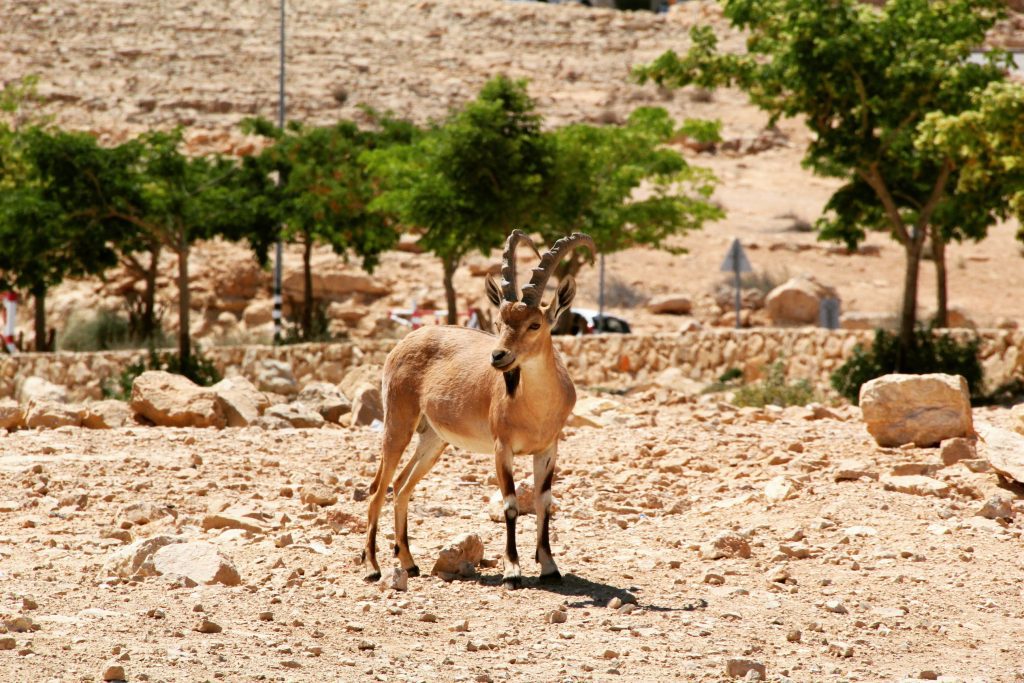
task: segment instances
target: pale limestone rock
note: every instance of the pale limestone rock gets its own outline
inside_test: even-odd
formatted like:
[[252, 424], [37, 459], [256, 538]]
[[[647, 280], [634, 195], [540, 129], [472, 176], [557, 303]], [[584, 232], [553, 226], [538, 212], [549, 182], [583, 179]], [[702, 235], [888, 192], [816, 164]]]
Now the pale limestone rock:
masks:
[[272, 406], [265, 411], [264, 418], [279, 418], [288, 422], [291, 427], [298, 428], [321, 428], [325, 423], [324, 418], [319, 414], [305, 405], [298, 403], [286, 403]]
[[[534, 489], [531, 482], [524, 480], [517, 484], [515, 489], [519, 514], [521, 516], [535, 513], [534, 504]], [[490, 498], [488, 506], [488, 514], [492, 521], [500, 523], [504, 523], [505, 519], [504, 510], [504, 499], [500, 491], [494, 491]]]
[[301, 486], [300, 492], [300, 499], [302, 503], [323, 506], [327, 506], [334, 505], [338, 500], [338, 496], [333, 488], [325, 484], [317, 482]]
[[1011, 417], [1013, 425], [1013, 430], [1020, 434], [1024, 434], [1024, 404], [1017, 404], [1011, 410]]
[[37, 400], [58, 403], [65, 403], [68, 399], [68, 391], [66, 387], [55, 384], [41, 377], [35, 376], [25, 378], [18, 388], [16, 399], [23, 405], [33, 400]]
[[994, 470], [1003, 476], [1024, 484], [1024, 436], [1011, 431], [995, 427], [986, 423], [978, 423], [977, 430], [980, 438], [978, 445], [979, 455], [988, 461]]
[[153, 555], [160, 549], [169, 545], [182, 543], [184, 538], [162, 535], [139, 540], [117, 551], [108, 558], [101, 571], [100, 578], [111, 576], [116, 576], [124, 578], [137, 578], [157, 575], [152, 560]]
[[866, 461], [849, 459], [841, 461], [833, 473], [833, 480], [837, 482], [842, 481], [854, 481], [858, 480], [862, 477], [868, 477], [875, 480], [879, 479], [879, 475]]
[[749, 659], [731, 658], [726, 661], [726, 675], [732, 678], [750, 678], [749, 672], [756, 672], [756, 678], [753, 680], [764, 680], [766, 675], [766, 669], [764, 664], [758, 661]]
[[701, 545], [699, 551], [702, 558], [711, 560], [723, 558], [749, 558], [751, 554], [749, 543], [739, 535], [734, 532], [723, 532]]
[[25, 426], [31, 429], [39, 428], [46, 429], [52, 429], [65, 426], [81, 427], [86, 410], [81, 406], [38, 399], [31, 399], [25, 409]]
[[579, 427], [583, 426], [601, 428], [612, 424], [620, 418], [620, 403], [611, 399], [599, 396], [592, 396], [577, 400], [572, 414], [567, 421], [570, 426]]
[[370, 424], [375, 420], [383, 420], [383, 403], [379, 385], [363, 384], [353, 389], [350, 426], [365, 426]]
[[945, 439], [974, 435], [967, 382], [963, 377], [935, 373], [922, 375], [889, 374], [864, 383], [860, 391], [860, 406], [867, 429], [879, 445], [892, 447], [912, 443], [919, 447], [933, 446]]
[[646, 305], [648, 311], [655, 314], [688, 315], [692, 310], [692, 301], [690, 297], [682, 294], [671, 294], [652, 298]]
[[145, 371], [134, 380], [130, 407], [138, 414], [158, 426], [183, 427], [210, 427], [223, 428], [227, 422], [222, 401], [214, 391], [200, 387], [184, 376], [161, 371]]
[[764, 489], [764, 496], [768, 503], [776, 503], [796, 497], [799, 484], [788, 477], [782, 476], [777, 476], [767, 482]]
[[287, 362], [271, 359], [265, 359], [260, 361], [256, 372], [258, 389], [262, 391], [290, 396], [298, 393], [298, 386], [291, 367]]
[[383, 369], [382, 365], [370, 364], [364, 365], [357, 365], [347, 370], [338, 385], [343, 395], [354, 403], [356, 390], [363, 385], [368, 385], [380, 388]]
[[352, 405], [336, 385], [326, 382], [317, 381], [309, 383], [303, 387], [296, 398], [296, 401], [305, 405], [317, 412], [327, 421], [335, 424], [339, 423], [342, 417], [352, 411]]
[[18, 402], [10, 398], [0, 399], [0, 429], [13, 430], [24, 427], [24, 411]]
[[951, 489], [950, 484], [922, 475], [905, 475], [901, 476], [891, 475], [883, 475], [881, 480], [886, 489], [908, 494], [926, 496], [946, 497]]
[[246, 326], [251, 329], [272, 322], [273, 304], [272, 300], [259, 300], [250, 302], [243, 311], [243, 319]]
[[153, 565], [156, 572], [161, 575], [170, 574], [184, 576], [198, 584], [209, 585], [218, 583], [229, 586], [239, 585], [241, 581], [238, 571], [227, 557], [220, 553], [216, 546], [205, 542], [191, 542], [166, 545], [158, 549], [153, 556]]
[[479, 564], [483, 556], [483, 542], [477, 534], [468, 533], [455, 538], [442, 549], [434, 566], [431, 571], [431, 575], [446, 574], [460, 574], [463, 570], [463, 564], [467, 563], [474, 567]]
[[86, 412], [82, 421], [82, 426], [91, 429], [109, 429], [122, 427], [135, 424], [134, 413], [127, 402], [116, 400], [104, 400], [86, 404]]
[[952, 465], [963, 460], [972, 460], [977, 458], [975, 445], [972, 440], [960, 437], [943, 440], [940, 445], [940, 452], [943, 465], [948, 466]]
[[686, 396], [699, 396], [704, 389], [706, 385], [690, 378], [678, 367], [669, 367], [662, 371], [654, 378], [653, 383], [658, 386]]
[[238, 529], [254, 533], [265, 533], [266, 529], [253, 518], [221, 512], [206, 515], [203, 519], [201, 525], [203, 530], [224, 529]]
[[269, 407], [270, 402], [266, 395], [247, 379], [240, 375], [224, 379], [210, 387], [220, 398], [224, 406], [225, 414], [228, 427], [243, 427], [251, 424]]
[[766, 308], [774, 325], [816, 325], [819, 318], [819, 309], [822, 299], [829, 297], [836, 298], [837, 294], [833, 288], [825, 286], [812, 277], [804, 275], [795, 277], [772, 290], [766, 297]]

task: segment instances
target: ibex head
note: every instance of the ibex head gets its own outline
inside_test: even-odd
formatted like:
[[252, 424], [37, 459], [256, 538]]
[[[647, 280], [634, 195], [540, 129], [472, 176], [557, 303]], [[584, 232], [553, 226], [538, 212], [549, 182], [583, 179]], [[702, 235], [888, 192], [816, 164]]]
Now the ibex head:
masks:
[[[545, 306], [541, 306], [541, 298], [548, 280], [561, 259], [576, 247], [583, 244], [594, 254], [595, 246], [592, 237], [579, 233], [557, 240], [542, 257], [529, 237], [520, 230], [515, 230], [508, 236], [503, 255], [500, 287], [493, 277], [486, 278], [487, 297], [500, 310], [497, 323], [498, 341], [491, 355], [491, 365], [501, 372], [510, 372], [527, 360], [550, 346], [551, 328], [560, 315], [570, 307], [576, 293], [574, 277], [567, 276], [560, 282], [555, 298]], [[533, 270], [530, 282], [523, 287], [521, 300], [517, 291], [515, 251], [521, 242], [525, 242], [541, 260]]]

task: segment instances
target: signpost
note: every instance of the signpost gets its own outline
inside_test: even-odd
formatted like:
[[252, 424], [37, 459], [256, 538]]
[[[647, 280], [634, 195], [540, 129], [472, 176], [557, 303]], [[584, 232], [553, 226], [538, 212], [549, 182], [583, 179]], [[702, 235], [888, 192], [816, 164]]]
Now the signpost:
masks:
[[735, 305], [736, 323], [735, 325], [738, 330], [741, 326], [741, 277], [742, 273], [752, 272], [752, 267], [746, 255], [738, 238], [734, 238], [729, 248], [727, 255], [720, 268], [720, 272], [733, 272], [735, 280]]
[[599, 313], [596, 327], [598, 332], [602, 332], [605, 328], [604, 321], [605, 295], [605, 256], [602, 252], [599, 257]]
[[[283, 248], [280, 234], [275, 246], [273, 315], [274, 329], [274, 344], [280, 344], [282, 340], [282, 274]], [[280, 0], [280, 40], [279, 73], [279, 102], [278, 119], [279, 127], [283, 133], [285, 124], [285, 37], [285, 0]]]

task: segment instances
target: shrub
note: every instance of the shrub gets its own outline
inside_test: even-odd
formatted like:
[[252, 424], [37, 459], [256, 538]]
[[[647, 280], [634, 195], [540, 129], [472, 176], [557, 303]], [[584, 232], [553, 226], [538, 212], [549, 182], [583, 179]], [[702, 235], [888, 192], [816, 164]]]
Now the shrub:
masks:
[[103, 383], [102, 390], [104, 398], [112, 398], [122, 400], [130, 400], [134, 380], [146, 370], [160, 370], [183, 375], [201, 386], [209, 386], [219, 381], [221, 377], [212, 360], [204, 356], [198, 346], [192, 353], [187, 367], [182, 368], [178, 354], [174, 352], [159, 353], [151, 348], [147, 359], [128, 365], [114, 380]]
[[114, 311], [107, 309], [100, 309], [91, 315], [73, 314], [58, 340], [58, 346], [61, 350], [76, 351], [101, 351], [127, 347], [131, 345], [131, 333], [128, 320]]
[[769, 367], [767, 378], [763, 381], [741, 387], [734, 393], [733, 404], [742, 407], [763, 407], [767, 405], [774, 405], [782, 407], [797, 405], [805, 405], [814, 401], [816, 397], [813, 388], [807, 380], [799, 380], [795, 382], [787, 382], [785, 376], [785, 366], [780, 360]]
[[870, 380], [897, 371], [908, 374], [942, 373], [962, 376], [966, 379], [973, 399], [981, 398], [983, 374], [978, 354], [980, 342], [977, 337], [961, 342], [947, 334], [935, 334], [931, 328], [920, 328], [915, 331], [915, 343], [908, 353], [905, 363], [900, 368], [899, 359], [900, 344], [898, 336], [880, 329], [876, 331], [874, 343], [871, 348], [866, 349], [859, 345], [854, 348], [852, 357], [832, 374], [830, 381], [835, 390], [856, 405], [859, 400], [860, 387]]

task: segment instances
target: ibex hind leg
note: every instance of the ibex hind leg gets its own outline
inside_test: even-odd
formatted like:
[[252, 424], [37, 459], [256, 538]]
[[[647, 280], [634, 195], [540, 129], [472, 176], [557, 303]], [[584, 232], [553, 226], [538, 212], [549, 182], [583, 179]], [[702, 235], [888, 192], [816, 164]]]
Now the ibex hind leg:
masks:
[[551, 490], [554, 476], [557, 452], [554, 446], [547, 451], [534, 455], [533, 464], [535, 500], [535, 510], [537, 518], [537, 543], [535, 559], [541, 566], [540, 583], [553, 584], [561, 583], [562, 577], [553, 558], [550, 546], [549, 530], [552, 496]]
[[376, 555], [376, 536], [380, 512], [387, 494], [388, 484], [392, 479], [403, 452], [409, 443], [416, 426], [415, 419], [404, 423], [395, 419], [389, 414], [385, 418], [385, 429], [379, 466], [374, 482], [375, 487], [369, 501], [367, 521], [367, 537], [362, 558], [364, 563], [369, 564], [370, 573], [365, 576], [367, 581], [377, 581], [380, 577], [380, 570]]
[[408, 571], [409, 576], [419, 576], [419, 570], [411, 554], [408, 538], [408, 506], [413, 491], [419, 482], [434, 466], [447, 445], [433, 429], [427, 428], [421, 435], [414, 455], [394, 483], [395, 495], [395, 554], [399, 559], [401, 566]]

